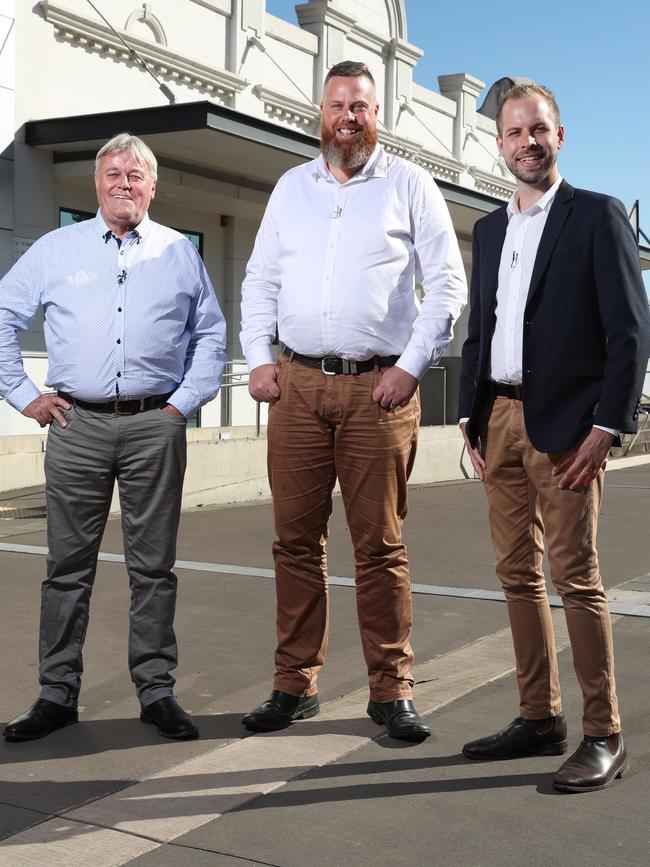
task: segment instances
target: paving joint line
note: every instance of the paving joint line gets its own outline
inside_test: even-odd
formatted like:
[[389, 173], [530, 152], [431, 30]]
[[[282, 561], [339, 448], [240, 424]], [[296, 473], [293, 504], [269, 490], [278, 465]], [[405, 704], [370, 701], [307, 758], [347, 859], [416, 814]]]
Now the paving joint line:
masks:
[[[504, 591], [486, 589], [457, 587], [442, 585], [434, 585], [412, 582], [411, 589], [412, 594], [439, 597], [456, 598], [506, 603]], [[177, 560], [174, 568], [184, 570], [270, 579], [275, 579], [274, 570], [260, 567], [240, 566], [233, 564], [222, 564], [200, 561]], [[609, 601], [610, 613], [637, 617], [650, 618], [650, 605], [634, 601], [617, 601], [613, 599]], [[47, 556], [47, 547], [4, 543], [0, 543], [0, 552]], [[330, 586], [355, 587], [355, 579], [345, 576], [329, 576], [328, 582]], [[125, 564], [124, 555], [104, 552], [99, 552], [98, 561]], [[563, 609], [561, 597], [554, 594], [548, 594], [548, 601], [551, 608]], [[643, 576], [636, 576], [628, 581], [609, 589], [613, 591], [638, 578]]]

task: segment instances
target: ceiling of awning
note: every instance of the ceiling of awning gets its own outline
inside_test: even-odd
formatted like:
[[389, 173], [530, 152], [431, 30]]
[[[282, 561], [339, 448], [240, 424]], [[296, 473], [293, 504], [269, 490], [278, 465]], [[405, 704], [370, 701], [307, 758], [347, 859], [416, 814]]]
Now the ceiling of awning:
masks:
[[[88, 186], [91, 173], [89, 164], [102, 144], [118, 132], [128, 131], [141, 137], [152, 148], [159, 162], [158, 200], [173, 200], [173, 204], [201, 211], [258, 215], [265, 199], [281, 174], [290, 168], [316, 156], [319, 152], [319, 143], [316, 137], [206, 101], [167, 106], [33, 121], [26, 123], [25, 140], [28, 145], [53, 151], [56, 177], [69, 185]], [[469, 235], [476, 219], [502, 204], [498, 199], [439, 180], [440, 189], [447, 200], [459, 235]], [[235, 200], [227, 185], [238, 187]]]
[[173, 170], [194, 171], [200, 175], [269, 192], [279, 176], [289, 168], [317, 155], [319, 151], [317, 138], [204, 101], [177, 105], [32, 121], [25, 124], [25, 140], [28, 145], [53, 151], [55, 163], [90, 159], [107, 140], [119, 132], [127, 131], [139, 136], [149, 144], [161, 164]]

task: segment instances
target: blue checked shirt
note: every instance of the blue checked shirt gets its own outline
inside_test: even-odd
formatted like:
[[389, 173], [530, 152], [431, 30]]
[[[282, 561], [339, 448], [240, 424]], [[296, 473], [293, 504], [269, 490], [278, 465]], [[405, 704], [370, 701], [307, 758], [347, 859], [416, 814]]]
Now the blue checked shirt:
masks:
[[0, 282], [0, 393], [20, 412], [41, 393], [24, 371], [16, 333], [27, 328], [41, 305], [44, 311], [44, 332], [49, 364], [46, 385], [85, 401], [106, 402], [116, 397], [125, 400], [172, 392], [169, 402], [187, 417], [217, 394], [225, 363], [226, 326], [207, 273], [193, 245], [182, 234], [152, 221], [147, 217], [119, 243], [98, 212], [94, 219], [53, 231], [36, 241]]

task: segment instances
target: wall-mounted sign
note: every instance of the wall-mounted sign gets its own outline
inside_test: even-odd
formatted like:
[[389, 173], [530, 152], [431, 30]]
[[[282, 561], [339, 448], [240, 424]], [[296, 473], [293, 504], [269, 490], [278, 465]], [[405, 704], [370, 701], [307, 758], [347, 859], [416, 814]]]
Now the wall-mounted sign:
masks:
[[13, 244], [13, 260], [14, 264], [18, 261], [27, 250], [31, 247], [35, 240], [31, 239], [14, 237]]

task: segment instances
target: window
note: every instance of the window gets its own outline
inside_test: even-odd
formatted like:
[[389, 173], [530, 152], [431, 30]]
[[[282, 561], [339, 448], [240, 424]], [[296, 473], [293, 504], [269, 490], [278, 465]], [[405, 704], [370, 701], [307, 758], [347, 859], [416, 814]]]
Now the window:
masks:
[[86, 220], [94, 218], [95, 214], [90, 212], [72, 210], [64, 208], [59, 208], [59, 227], [62, 227], [85, 221]]

